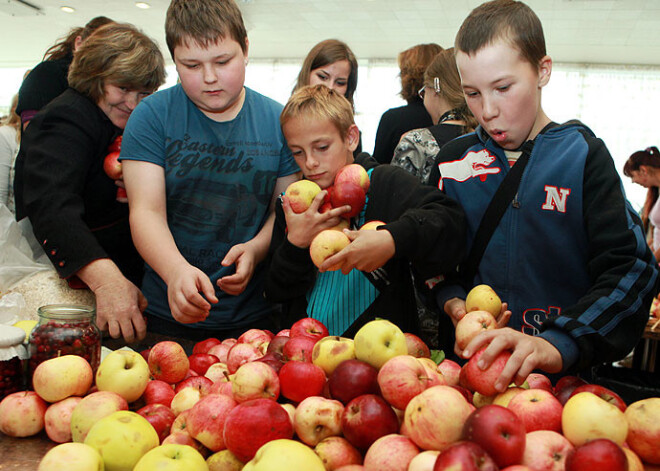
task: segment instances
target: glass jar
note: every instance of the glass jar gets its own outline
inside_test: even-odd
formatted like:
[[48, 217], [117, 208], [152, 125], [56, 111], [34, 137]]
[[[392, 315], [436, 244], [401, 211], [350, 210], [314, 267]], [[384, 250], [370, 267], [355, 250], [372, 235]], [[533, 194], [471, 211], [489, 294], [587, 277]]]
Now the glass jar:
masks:
[[64, 304], [52, 304], [38, 308], [39, 321], [30, 334], [29, 345], [29, 379], [40, 363], [51, 358], [67, 355], [79, 355], [87, 360], [95, 374], [100, 361], [101, 351], [101, 334], [95, 323], [95, 309], [87, 306]]
[[28, 357], [26, 348], [23, 344], [26, 335], [24, 330], [19, 328], [6, 325], [0, 325], [0, 400], [10, 394], [24, 389], [24, 362]]

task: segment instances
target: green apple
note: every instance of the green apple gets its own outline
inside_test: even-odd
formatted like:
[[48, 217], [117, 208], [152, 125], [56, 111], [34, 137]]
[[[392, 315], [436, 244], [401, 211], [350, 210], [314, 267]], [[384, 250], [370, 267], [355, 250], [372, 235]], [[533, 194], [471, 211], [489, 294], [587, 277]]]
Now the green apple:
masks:
[[152, 425], [143, 417], [133, 411], [117, 411], [99, 420], [89, 431], [85, 439], [84, 443], [96, 449], [102, 457], [104, 462], [106, 471], [132, 471], [139, 460], [150, 450], [159, 445], [159, 437]]
[[152, 449], [142, 456], [132, 471], [152, 471], [156, 470], [163, 471], [208, 471], [209, 469], [203, 456], [196, 450], [190, 446], [178, 444], [165, 444]]
[[149, 366], [144, 358], [140, 353], [130, 350], [117, 350], [110, 353], [100, 364], [96, 374], [96, 385], [99, 391], [112, 391], [117, 393], [123, 397], [130, 403], [140, 398], [144, 391], [150, 378]]
[[406, 340], [404, 334], [399, 327], [387, 320], [383, 319], [378, 319], [369, 322], [359, 329], [354, 338], [355, 355], [357, 359], [368, 363], [378, 369], [389, 359], [399, 355], [405, 355], [408, 353]]
[[328, 336], [322, 338], [316, 342], [312, 352], [312, 362], [323, 369], [327, 376], [330, 376], [339, 364], [345, 360], [355, 358], [355, 352], [353, 339], [337, 336]]
[[40, 462], [37, 471], [104, 471], [104, 463], [102, 458], [98, 452], [91, 446], [80, 443], [73, 443], [69, 442], [58, 445], [48, 451], [44, 456]]
[[298, 441], [287, 439], [277, 439], [266, 443], [259, 449], [253, 459], [244, 466], [242, 471], [289, 471], [294, 470], [317, 471], [325, 471], [324, 464], [318, 455], [309, 447]]

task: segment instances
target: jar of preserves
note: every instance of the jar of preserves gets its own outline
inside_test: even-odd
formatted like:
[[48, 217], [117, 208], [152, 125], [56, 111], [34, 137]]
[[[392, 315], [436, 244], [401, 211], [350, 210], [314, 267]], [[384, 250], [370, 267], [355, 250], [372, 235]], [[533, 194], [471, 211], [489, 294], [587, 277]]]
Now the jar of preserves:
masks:
[[95, 309], [87, 306], [67, 304], [52, 304], [38, 308], [39, 321], [30, 334], [29, 345], [29, 379], [40, 363], [51, 358], [67, 355], [77, 355], [87, 359], [95, 375], [100, 362], [101, 352], [101, 334], [95, 323]]
[[0, 324], [0, 400], [10, 394], [24, 389], [24, 362], [28, 356], [27, 351], [23, 343], [26, 335], [24, 330], [19, 328]]

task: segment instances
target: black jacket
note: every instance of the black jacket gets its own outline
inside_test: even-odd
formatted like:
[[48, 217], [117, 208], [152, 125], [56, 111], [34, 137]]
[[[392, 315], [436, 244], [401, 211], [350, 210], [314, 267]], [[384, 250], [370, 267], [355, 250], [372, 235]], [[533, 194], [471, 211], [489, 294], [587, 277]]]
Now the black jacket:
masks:
[[[387, 165], [379, 165], [367, 154], [363, 153], [355, 161], [368, 169], [373, 168], [365, 221], [380, 220], [386, 223], [385, 229], [393, 235], [397, 253], [384, 267], [390, 282], [369, 307], [343, 335], [351, 336], [365, 323], [377, 317], [391, 320], [404, 330], [413, 333], [418, 330], [416, 305], [410, 267], [419, 279], [424, 280], [452, 270], [464, 254], [466, 223], [463, 211], [457, 203], [436, 189], [421, 184], [417, 179], [400, 168]], [[306, 315], [306, 294], [314, 285], [317, 271], [311, 260], [308, 249], [299, 248], [289, 243], [286, 237], [286, 222], [280, 200], [276, 207], [276, 219], [268, 259], [269, 267], [266, 284], [265, 295], [271, 301], [284, 304], [284, 326]]]

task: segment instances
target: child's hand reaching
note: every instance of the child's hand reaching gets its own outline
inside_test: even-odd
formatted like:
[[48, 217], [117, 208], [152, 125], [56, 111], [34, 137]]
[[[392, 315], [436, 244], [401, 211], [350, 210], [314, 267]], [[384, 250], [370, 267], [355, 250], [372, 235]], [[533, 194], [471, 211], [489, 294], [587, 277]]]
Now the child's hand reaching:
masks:
[[344, 206], [321, 213], [318, 211], [328, 192], [324, 190], [317, 194], [309, 208], [305, 212], [299, 213], [295, 213], [292, 209], [287, 197], [282, 197], [282, 203], [287, 225], [287, 238], [292, 245], [302, 248], [308, 248], [312, 240], [317, 234], [323, 230], [332, 228], [341, 222], [340, 216], [350, 210], [350, 206]]
[[560, 353], [552, 344], [540, 337], [531, 336], [514, 330], [510, 328], [501, 328], [483, 332], [475, 337], [468, 345], [462, 353], [464, 358], [469, 358], [482, 347], [487, 346], [479, 360], [478, 367], [484, 369], [488, 367], [501, 351], [508, 350], [513, 352], [494, 387], [500, 392], [505, 390], [511, 382], [521, 385], [533, 370], [540, 369], [548, 373], [556, 373], [562, 370], [562, 358]]
[[319, 271], [324, 271], [333, 266], [339, 266], [343, 274], [347, 274], [354, 268], [367, 272], [370, 272], [385, 265], [395, 254], [395, 243], [389, 231], [385, 230], [371, 230], [359, 231], [343, 230], [351, 241], [349, 245], [339, 252], [325, 260], [321, 266]]

